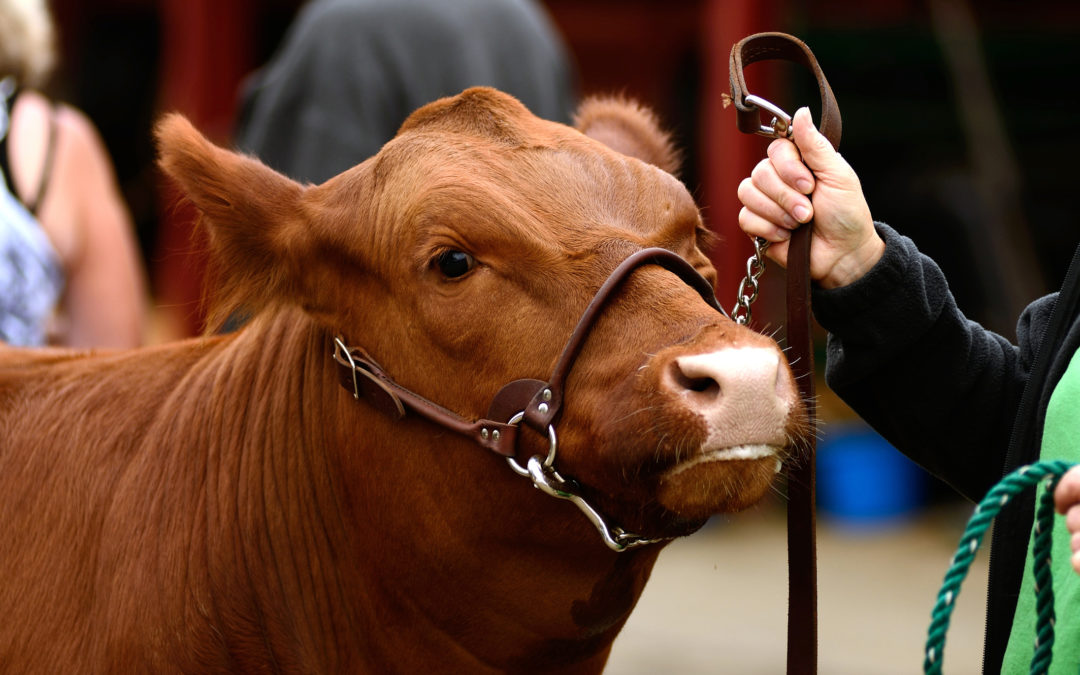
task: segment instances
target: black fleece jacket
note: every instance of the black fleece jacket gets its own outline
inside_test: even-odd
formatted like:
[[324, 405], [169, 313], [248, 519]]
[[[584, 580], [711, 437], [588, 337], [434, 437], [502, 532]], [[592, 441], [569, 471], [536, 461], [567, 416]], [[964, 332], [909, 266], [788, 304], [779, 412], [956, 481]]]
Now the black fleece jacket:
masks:
[[[1078, 248], [1061, 291], [1032, 302], [1021, 315], [1017, 328], [1018, 346], [965, 318], [956, 305], [940, 268], [907, 238], [879, 222], [877, 230], [887, 244], [883, 259], [862, 279], [844, 288], [813, 291], [813, 310], [818, 321], [828, 332], [826, 381], [835, 392], [898, 449], [975, 503], [1005, 474], [1039, 458], [1047, 401], [1080, 343], [1080, 252]], [[1008, 641], [1033, 520], [1033, 499], [1030, 493], [1006, 506], [996, 521], [991, 544], [984, 673], [999, 673]]]

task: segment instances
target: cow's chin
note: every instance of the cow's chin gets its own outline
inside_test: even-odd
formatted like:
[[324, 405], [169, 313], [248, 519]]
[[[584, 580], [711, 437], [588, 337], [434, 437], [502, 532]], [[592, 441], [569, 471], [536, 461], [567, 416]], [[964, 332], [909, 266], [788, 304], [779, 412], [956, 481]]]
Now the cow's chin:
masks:
[[671, 468], [660, 477], [656, 498], [660, 506], [684, 522], [703, 521], [715, 514], [737, 512], [755, 504], [767, 494], [781, 465], [779, 449], [768, 445], [747, 445], [706, 451]]

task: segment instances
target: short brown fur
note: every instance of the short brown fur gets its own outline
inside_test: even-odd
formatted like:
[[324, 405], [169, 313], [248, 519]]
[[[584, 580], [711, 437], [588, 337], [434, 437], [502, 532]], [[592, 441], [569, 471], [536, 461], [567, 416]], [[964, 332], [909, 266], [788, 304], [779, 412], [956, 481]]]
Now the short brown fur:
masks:
[[[177, 115], [158, 125], [162, 166], [199, 210], [221, 278], [215, 317], [241, 312], [253, 317], [239, 332], [127, 352], [27, 351], [0, 346], [0, 517], [6, 539], [0, 550], [0, 667], [11, 672], [531, 672], [596, 673], [602, 669], [615, 636], [633, 609], [662, 544], [614, 554], [572, 504], [547, 497], [509, 469], [501, 458], [420, 419], [393, 420], [339, 386], [331, 349], [335, 334], [368, 351], [401, 383], [469, 418], [480, 417], [499, 386], [512, 379], [547, 376], [576, 319], [602, 280], [626, 254], [647, 246], [667, 246], [713, 277], [698, 240], [701, 218], [682, 184], [656, 167], [618, 153], [572, 129], [538, 120], [507, 95], [479, 88], [419, 110], [378, 156], [319, 186], [300, 186], [252, 159], [215, 147]], [[565, 411], [558, 423], [560, 472], [580, 480], [587, 495], [613, 522], [653, 537], [693, 532], [710, 512], [741, 510], [768, 492], [774, 461], [718, 465], [687, 494], [664, 473], [696, 452], [707, 432], [699, 416], [666, 383], [679, 355], [734, 346], [776, 350], [772, 341], [722, 318], [673, 275], [651, 265], [636, 271], [596, 325], [567, 383]], [[653, 127], [629, 131], [624, 147], [661, 148], [646, 160], [668, 163], [667, 141]], [[437, 262], [447, 250], [469, 251], [477, 265], [459, 278], [446, 278]], [[801, 408], [779, 421], [788, 451], [799, 443]]]

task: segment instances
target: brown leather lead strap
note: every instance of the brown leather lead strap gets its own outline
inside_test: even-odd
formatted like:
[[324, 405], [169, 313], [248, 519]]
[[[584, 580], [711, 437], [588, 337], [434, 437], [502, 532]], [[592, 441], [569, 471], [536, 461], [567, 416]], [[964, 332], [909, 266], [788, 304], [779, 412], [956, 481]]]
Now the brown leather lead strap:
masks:
[[[788, 517], [789, 599], [787, 673], [791, 675], [817, 673], [817, 576], [816, 551], [815, 470], [816, 416], [813, 347], [811, 326], [809, 265], [812, 223], [808, 223], [793, 232], [788, 251], [787, 286], [787, 337], [790, 361], [810, 422], [808, 450], [801, 461], [790, 462], [786, 468], [788, 496]], [[732, 48], [730, 66], [731, 95], [737, 111], [737, 126], [742, 132], [784, 137], [790, 133], [790, 119], [775, 119], [770, 127], [760, 123], [761, 107], [769, 102], [748, 95], [742, 69], [753, 62], [779, 59], [800, 63], [812, 72], [817, 81], [821, 98], [820, 130], [838, 148], [841, 131], [841, 118], [833, 93], [809, 48], [798, 39], [784, 33], [760, 33], [743, 39]]]
[[789, 568], [789, 602], [787, 672], [791, 675], [798, 673], [814, 674], [817, 670], [817, 595], [815, 453], [816, 425], [815, 382], [810, 303], [809, 264], [812, 223], [808, 223], [793, 232], [788, 251], [787, 286], [787, 338], [792, 369], [802, 398], [807, 408], [809, 444], [802, 461], [789, 462], [786, 468], [788, 505], [787, 539]]

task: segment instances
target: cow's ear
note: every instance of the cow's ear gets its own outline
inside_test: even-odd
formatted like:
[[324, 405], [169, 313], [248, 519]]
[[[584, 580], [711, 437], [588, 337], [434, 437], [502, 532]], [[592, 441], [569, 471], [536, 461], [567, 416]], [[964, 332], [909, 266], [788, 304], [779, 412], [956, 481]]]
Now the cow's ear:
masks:
[[681, 158], [669, 135], [662, 130], [654, 113], [636, 102], [627, 99], [612, 97], [591, 97], [582, 102], [574, 118], [575, 127], [584, 134], [603, 143], [612, 149], [655, 165], [676, 176], [681, 165]]
[[206, 139], [181, 114], [169, 114], [156, 127], [160, 166], [180, 187], [186, 197], [199, 211], [201, 224], [207, 235], [215, 284], [210, 312], [256, 311], [274, 299], [292, 299], [298, 293], [295, 263], [310, 246], [309, 235], [300, 217], [300, 200], [305, 188], [253, 158], [218, 147]]

